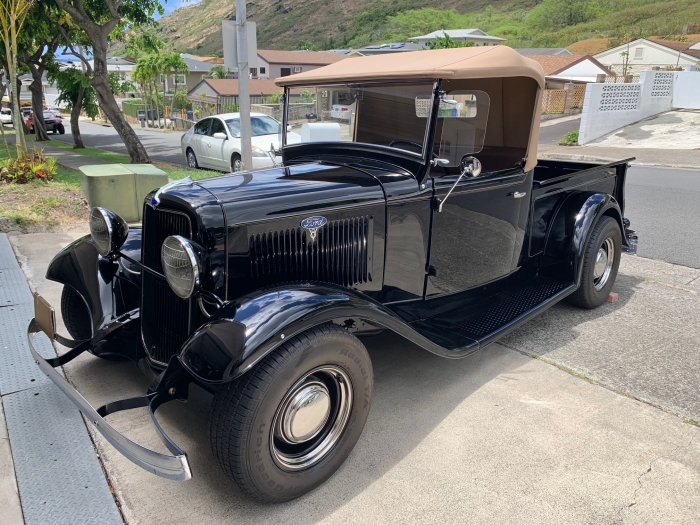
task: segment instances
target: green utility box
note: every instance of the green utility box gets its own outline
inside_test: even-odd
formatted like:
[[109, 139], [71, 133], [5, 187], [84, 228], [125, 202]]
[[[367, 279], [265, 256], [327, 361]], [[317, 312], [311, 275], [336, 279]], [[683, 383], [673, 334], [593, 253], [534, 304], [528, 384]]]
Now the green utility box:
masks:
[[128, 222], [141, 222], [144, 197], [150, 192], [168, 183], [168, 177], [165, 172], [149, 164], [102, 164], [100, 165], [86, 165], [79, 168], [81, 173], [81, 187], [91, 207], [100, 206], [108, 209], [119, 215]]

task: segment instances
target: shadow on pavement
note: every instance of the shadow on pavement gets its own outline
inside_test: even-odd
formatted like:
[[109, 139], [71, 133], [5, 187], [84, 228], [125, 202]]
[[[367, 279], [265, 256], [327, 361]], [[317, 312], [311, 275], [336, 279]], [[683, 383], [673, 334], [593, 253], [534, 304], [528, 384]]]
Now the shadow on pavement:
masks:
[[[403, 460], [449, 416], [452, 411], [481, 387], [501, 375], [517, 376], [522, 359], [497, 344], [461, 360], [448, 360], [433, 355], [389, 332], [363, 339], [372, 359], [375, 378], [375, 391], [371, 414], [359, 443], [344, 465], [329, 481], [303, 498], [281, 505], [259, 505], [240, 492], [236, 485], [228, 479], [215, 461], [209, 449], [207, 429], [207, 417], [211, 395], [193, 385], [188, 404], [171, 403], [159, 409], [159, 419], [170, 436], [189, 454], [194, 478], [186, 483], [169, 482], [151, 475], [130, 464], [107, 445], [102, 446], [107, 469], [130, 518], [146, 523], [172, 523], [174, 516], [188, 516], [192, 522], [203, 523], [229, 521], [240, 523], [282, 520], [286, 523], [313, 523], [332, 514], [366, 489]], [[537, 353], [547, 355], [542, 349], [556, 348], [556, 340], [568, 341], [577, 338], [578, 325], [596, 321], [596, 325], [610, 317], [617, 330], [621, 329], [616, 318], [634, 292], [636, 279], [620, 276], [618, 287], [625, 289], [620, 301], [589, 312], [566, 306], [556, 306], [509, 338], [511, 346], [518, 348], [530, 336], [536, 342], [544, 336], [548, 342]], [[102, 362], [94, 358], [81, 366], [80, 375], [104, 379], [103, 393], [107, 399], [138, 395], [148, 384], [132, 364]], [[118, 428], [132, 437], [131, 429], [148, 430], [150, 442], [144, 444], [162, 450], [144, 410], [139, 418], [117, 414], [109, 417]]]

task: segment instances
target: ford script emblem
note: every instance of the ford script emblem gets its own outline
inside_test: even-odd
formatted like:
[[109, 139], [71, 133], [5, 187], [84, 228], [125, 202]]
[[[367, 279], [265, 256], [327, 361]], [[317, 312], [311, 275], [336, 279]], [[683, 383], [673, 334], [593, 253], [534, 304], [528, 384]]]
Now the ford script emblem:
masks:
[[322, 216], [313, 216], [305, 219], [301, 222], [301, 227], [305, 229], [309, 230], [311, 241], [315, 241], [317, 230], [327, 224], [327, 219]]

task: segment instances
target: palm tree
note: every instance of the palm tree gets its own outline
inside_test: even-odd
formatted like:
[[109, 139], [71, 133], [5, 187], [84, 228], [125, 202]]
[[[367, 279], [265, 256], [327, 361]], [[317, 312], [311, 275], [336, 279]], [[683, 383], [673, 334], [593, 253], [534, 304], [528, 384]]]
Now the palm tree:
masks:
[[230, 70], [223, 65], [219, 64], [212, 67], [208, 73], [207, 78], [218, 79], [225, 79], [230, 74]]
[[[190, 71], [187, 63], [178, 52], [172, 52], [161, 55], [161, 61], [163, 68], [163, 72], [169, 75], [173, 75], [174, 83], [174, 92], [177, 96], [178, 88], [178, 82], [177, 80], [179, 75], [185, 75]], [[173, 107], [174, 105], [175, 97], [173, 97]]]

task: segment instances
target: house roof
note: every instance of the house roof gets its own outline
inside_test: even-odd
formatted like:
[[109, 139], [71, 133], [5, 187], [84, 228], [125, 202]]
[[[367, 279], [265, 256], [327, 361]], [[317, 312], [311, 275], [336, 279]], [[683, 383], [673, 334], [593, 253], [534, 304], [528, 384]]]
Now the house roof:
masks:
[[544, 79], [542, 67], [534, 61], [519, 54], [511, 48], [504, 46], [481, 46], [475, 47], [417, 51], [387, 55], [380, 55], [349, 58], [341, 64], [337, 63], [309, 71], [276, 79], [277, 86], [299, 86], [335, 82], [374, 80], [395, 80], [408, 79], [412, 80], [444, 78], [449, 79], [517, 77], [528, 77], [534, 79], [543, 89]]
[[565, 48], [515, 48], [516, 51], [522, 55], [527, 55], [525, 56], [534, 55], [572, 55], [572, 52]]
[[[353, 51], [363, 54], [363, 55], [378, 54], [414, 51], [422, 49], [421, 45], [413, 42], [401, 42], [397, 43], [392, 43], [376, 45], [370, 45]], [[351, 53], [349, 49], [347, 53]]]
[[685, 54], [692, 56], [696, 58], [700, 58], [700, 50], [692, 49], [690, 48], [697, 42], [685, 42], [666, 40], [654, 37], [650, 37], [646, 40], [648, 40], [661, 45], [668, 48], [676, 51], [680, 51]]
[[550, 76], [555, 75], [587, 59], [605, 71], [609, 71], [604, 65], [594, 58], [589, 55], [573, 54], [568, 55], [530, 55], [527, 57], [539, 63], [542, 67], [546, 76]]
[[446, 35], [452, 38], [467, 38], [472, 37], [484, 40], [503, 41], [506, 39], [492, 36], [477, 28], [470, 28], [468, 29], [457, 29], [447, 30], [443, 29], [431, 32], [425, 35], [409, 38], [409, 40], [427, 40], [425, 39], [433, 40], [439, 37], [443, 39]]
[[190, 72], [209, 72], [216, 64], [214, 63], [198, 60], [187, 57], [183, 57], [183, 59], [187, 64]]
[[[239, 88], [238, 79], [212, 79], [206, 78], [189, 91], [188, 95], [196, 95], [198, 90], [202, 84], [208, 84], [212, 90], [220, 96], [239, 96]], [[249, 79], [249, 91], [251, 95], [273, 95], [281, 92], [281, 89], [275, 83], [274, 79]], [[292, 90], [292, 94], [299, 94], [302, 90]]]
[[320, 66], [327, 65], [338, 62], [346, 58], [344, 54], [330, 52], [300, 51], [290, 51], [264, 50], [258, 49], [258, 55], [270, 64], [289, 64], [312, 65], [316, 65]]

